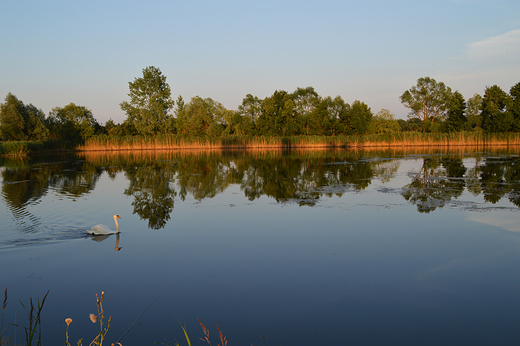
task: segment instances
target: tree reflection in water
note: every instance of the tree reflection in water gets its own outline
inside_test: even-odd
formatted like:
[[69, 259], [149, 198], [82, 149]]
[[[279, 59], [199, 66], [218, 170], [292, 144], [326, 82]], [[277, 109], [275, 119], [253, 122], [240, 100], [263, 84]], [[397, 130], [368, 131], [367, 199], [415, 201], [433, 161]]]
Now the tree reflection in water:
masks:
[[412, 182], [406, 185], [402, 188], [402, 195], [408, 201], [417, 206], [419, 212], [429, 213], [439, 207], [442, 207], [453, 198], [461, 196], [464, 191], [465, 185], [464, 175], [466, 170], [460, 157], [449, 158], [442, 156], [431, 156], [423, 159], [423, 164], [420, 172], [411, 174]]
[[133, 213], [138, 215], [143, 219], [148, 220], [148, 226], [152, 229], [159, 229], [164, 227], [169, 219], [174, 207], [174, 200], [176, 193], [174, 189], [170, 187], [170, 181], [173, 181], [174, 170], [171, 167], [171, 165], [156, 163], [150, 166], [138, 167], [125, 170], [129, 183], [129, 187], [125, 190], [124, 194], [135, 197], [132, 203], [134, 209]]
[[[161, 230], [170, 220], [176, 197], [183, 201], [190, 195], [197, 200], [212, 198], [223, 192], [231, 185], [238, 185], [250, 201], [266, 196], [271, 197], [279, 203], [296, 203], [302, 206], [312, 206], [325, 197], [340, 196], [349, 191], [362, 191], [372, 184], [374, 178], [386, 183], [396, 174], [404, 154], [396, 151], [356, 151], [336, 150], [332, 151], [230, 151], [167, 152], [149, 151], [122, 153], [82, 153], [74, 157], [59, 158], [43, 162], [11, 161], [2, 163], [2, 195], [22, 231], [29, 232], [38, 227], [37, 217], [32, 224], [27, 225], [28, 214], [27, 205], [37, 203], [50, 189], [73, 200], [93, 190], [101, 175], [105, 173], [113, 179], [120, 173], [125, 175], [129, 183], [123, 194], [132, 197], [133, 213], [148, 221], [148, 228]], [[408, 201], [416, 206], [419, 212], [430, 212], [461, 196], [466, 190], [475, 195], [482, 193], [486, 202], [495, 203], [506, 196], [515, 206], [520, 206], [520, 159], [515, 156], [491, 157], [459, 154], [439, 155], [413, 155], [422, 160], [422, 167], [418, 172], [410, 173], [411, 182], [401, 188], [400, 193]], [[463, 160], [470, 157], [477, 158], [474, 167], [465, 167]]]
[[40, 220], [28, 211], [27, 206], [38, 203], [49, 191], [49, 189], [73, 199], [81, 196], [95, 188], [96, 183], [103, 172], [103, 169], [85, 161], [80, 161], [74, 156], [59, 157], [59, 161], [41, 163], [38, 159], [31, 162], [23, 160], [4, 161], [2, 172], [2, 196], [11, 211], [19, 229], [23, 232], [36, 232], [40, 225]]

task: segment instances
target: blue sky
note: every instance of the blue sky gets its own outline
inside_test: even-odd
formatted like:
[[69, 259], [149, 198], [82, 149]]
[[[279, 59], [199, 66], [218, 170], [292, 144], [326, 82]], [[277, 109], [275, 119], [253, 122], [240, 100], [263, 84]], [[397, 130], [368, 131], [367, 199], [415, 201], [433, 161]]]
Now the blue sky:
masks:
[[341, 96], [347, 103], [362, 100], [376, 113], [386, 107], [399, 118], [406, 118], [408, 110], [401, 105], [398, 97], [421, 77], [429, 76], [461, 92], [467, 99], [476, 93], [483, 94], [485, 87], [497, 84], [506, 91], [520, 81], [520, 0], [352, 1], [269, 1], [184, 0], [180, 1], [4, 1], [0, 5], [0, 101], [10, 92], [27, 104], [31, 103], [48, 114], [53, 107], [62, 107], [72, 102], [91, 109], [95, 118], [103, 124], [110, 118], [121, 123], [127, 116], [120, 110], [119, 103], [128, 99], [128, 83], [141, 76], [143, 67], [154, 66], [160, 68], [171, 88], [174, 100], [180, 94], [187, 102], [192, 96], [210, 97], [230, 109], [237, 109], [247, 93], [264, 99], [276, 90], [294, 91], [298, 87], [313, 86], [321, 96]]

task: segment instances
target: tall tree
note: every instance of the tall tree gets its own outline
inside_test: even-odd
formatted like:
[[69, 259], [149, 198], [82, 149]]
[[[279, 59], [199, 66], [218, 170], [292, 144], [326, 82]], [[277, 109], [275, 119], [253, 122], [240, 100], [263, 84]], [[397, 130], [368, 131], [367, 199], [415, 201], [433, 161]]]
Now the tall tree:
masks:
[[467, 100], [466, 114], [467, 120], [470, 126], [475, 128], [476, 130], [480, 130], [482, 126], [481, 127], [482, 122], [482, 118], [480, 115], [482, 103], [482, 96], [478, 94], [474, 94], [472, 97]]
[[189, 103], [183, 106], [182, 114], [183, 118], [180, 122], [183, 127], [181, 131], [179, 127], [179, 133], [194, 136], [208, 135], [213, 137], [220, 136], [224, 130], [224, 116], [227, 111], [221, 103], [217, 102], [210, 98], [203, 98], [196, 96], [191, 99]]
[[417, 85], [404, 92], [400, 97], [401, 102], [406, 107], [410, 109], [409, 118], [417, 118], [421, 120], [425, 126], [427, 126], [432, 123], [444, 119], [446, 114], [447, 108], [451, 93], [451, 89], [442, 82], [438, 82], [434, 79], [429, 77], [422, 77], [417, 80]]
[[350, 105], [343, 100], [341, 96], [337, 96], [328, 103], [328, 110], [329, 116], [331, 120], [332, 126], [331, 130], [333, 135], [340, 134], [349, 134], [351, 131], [351, 124], [349, 115]]
[[352, 125], [353, 131], [360, 135], [364, 135], [369, 129], [373, 115], [371, 109], [363, 102], [356, 100], [352, 104], [350, 108], [349, 113]]
[[106, 133], [110, 136], [121, 136], [123, 133], [123, 127], [119, 124], [115, 124], [115, 122], [110, 118], [105, 124], [105, 129]]
[[134, 82], [129, 82], [129, 91], [130, 102], [125, 101], [120, 104], [121, 109], [126, 112], [128, 119], [132, 122], [139, 133], [145, 135], [153, 135], [167, 131], [170, 116], [167, 112], [173, 107], [174, 102], [171, 98], [171, 91], [170, 87], [166, 81], [166, 76], [162, 75], [160, 69], [153, 66], [150, 66], [143, 69], [143, 78], [135, 78]]
[[379, 134], [385, 134], [399, 132], [401, 128], [398, 121], [395, 119], [393, 114], [387, 109], [381, 109], [372, 119], [371, 128], [372, 132]]
[[77, 105], [72, 103], [63, 107], [57, 107], [53, 108], [49, 115], [49, 122], [52, 127], [51, 131], [58, 135], [61, 138], [74, 141], [81, 141], [93, 136], [100, 126], [93, 116], [92, 111], [84, 106]]
[[486, 88], [481, 107], [482, 125], [486, 132], [506, 132], [512, 130], [513, 121], [513, 117], [512, 113], [508, 111], [512, 103], [511, 97], [498, 86], [494, 85]]
[[298, 87], [291, 95], [292, 100], [294, 104], [294, 108], [296, 116], [304, 128], [304, 133], [308, 135], [312, 133], [311, 126], [311, 115], [316, 109], [320, 101], [320, 97], [314, 89], [313, 87], [302, 88]]
[[464, 129], [467, 120], [465, 114], [466, 104], [465, 100], [463, 96], [459, 91], [456, 91], [450, 96], [447, 107], [447, 111], [446, 128], [447, 132], [458, 132]]
[[323, 99], [319, 98], [317, 101], [309, 115], [305, 116], [302, 122], [304, 134], [309, 135], [331, 135], [337, 131], [337, 119], [335, 118], [335, 114], [333, 114], [332, 110], [334, 106], [333, 101], [331, 97], [327, 97]]
[[46, 117], [44, 112], [33, 105], [29, 104], [30, 105], [26, 105], [27, 116], [26, 123], [26, 132], [29, 139], [36, 140], [42, 140], [47, 138], [49, 131], [46, 127], [45, 124]]
[[257, 121], [262, 113], [262, 106], [263, 100], [257, 97], [250, 94], [247, 94], [245, 98], [243, 99], [242, 104], [238, 106], [238, 114], [246, 119], [242, 120], [243, 128], [247, 133], [254, 136], [257, 123]]
[[188, 122], [186, 116], [186, 106], [183, 97], [179, 95], [176, 102], [176, 107], [174, 111], [174, 113], [176, 120], [176, 130], [178, 134], [184, 135], [188, 135], [189, 133], [189, 129]]
[[511, 87], [510, 92], [511, 102], [510, 111], [514, 120], [514, 126], [513, 130], [515, 131], [519, 131], [520, 129], [520, 82]]
[[37, 108], [32, 104], [26, 105], [15, 96], [9, 93], [6, 98], [5, 103], [0, 106], [0, 132], [4, 135], [0, 136], [8, 140], [41, 140], [46, 138], [48, 134], [48, 130], [45, 125], [45, 115], [43, 111]]
[[276, 90], [273, 95], [264, 99], [263, 104], [262, 113], [257, 122], [260, 135], [283, 136], [290, 136], [298, 134], [298, 127], [294, 103], [290, 94], [285, 91], [280, 91]]
[[25, 118], [27, 118], [27, 111], [22, 101], [9, 92], [5, 99], [5, 103], [0, 105], [0, 131], [4, 140], [24, 140], [28, 138], [25, 132]]

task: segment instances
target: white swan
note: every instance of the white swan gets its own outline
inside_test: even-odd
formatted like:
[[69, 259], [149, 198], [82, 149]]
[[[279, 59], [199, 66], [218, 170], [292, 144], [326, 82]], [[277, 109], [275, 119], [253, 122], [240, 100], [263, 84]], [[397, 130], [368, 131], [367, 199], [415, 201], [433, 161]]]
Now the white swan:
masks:
[[112, 230], [108, 227], [102, 224], [94, 225], [91, 229], [87, 231], [88, 234], [95, 235], [107, 235], [111, 234], [120, 233], [119, 227], [117, 219], [120, 219], [120, 216], [116, 214], [116, 215], [113, 216], [116, 226], [116, 230], [114, 231]]

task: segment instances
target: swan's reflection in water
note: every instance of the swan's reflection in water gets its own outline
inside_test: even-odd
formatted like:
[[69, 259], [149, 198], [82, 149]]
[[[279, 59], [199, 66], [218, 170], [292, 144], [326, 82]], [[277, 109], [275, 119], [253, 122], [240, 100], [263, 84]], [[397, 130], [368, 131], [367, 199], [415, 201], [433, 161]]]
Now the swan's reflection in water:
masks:
[[[92, 241], [101, 242], [113, 235], [111, 234], [107, 234], [109, 235], [95, 235], [91, 236]], [[119, 251], [123, 248], [121, 247], [119, 247], [120, 235], [120, 233], [116, 233], [116, 238], [115, 251]]]

